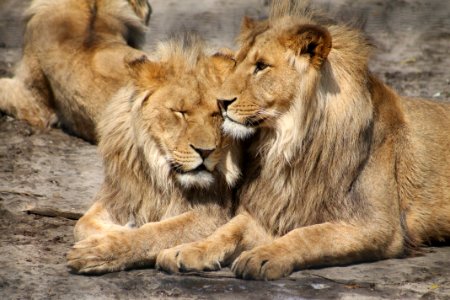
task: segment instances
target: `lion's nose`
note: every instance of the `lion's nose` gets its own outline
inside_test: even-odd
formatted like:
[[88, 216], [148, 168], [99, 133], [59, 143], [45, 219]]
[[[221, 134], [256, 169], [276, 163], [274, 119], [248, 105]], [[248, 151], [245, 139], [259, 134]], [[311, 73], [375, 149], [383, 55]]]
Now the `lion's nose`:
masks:
[[238, 99], [236, 97], [232, 99], [218, 99], [218, 104], [221, 110], [225, 111], [226, 112], [229, 106], [230, 105]]
[[212, 152], [214, 152], [215, 149], [206, 149], [198, 148], [192, 145], [190, 145], [200, 156], [203, 160], [204, 160], [210, 156]]

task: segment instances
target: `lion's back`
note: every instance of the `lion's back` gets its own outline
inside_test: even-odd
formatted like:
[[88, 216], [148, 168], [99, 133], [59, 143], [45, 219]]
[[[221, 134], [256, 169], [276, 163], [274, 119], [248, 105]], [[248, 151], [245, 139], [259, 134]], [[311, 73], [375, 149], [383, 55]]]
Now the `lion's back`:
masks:
[[[124, 0], [99, 1], [58, 0], [34, 0], [25, 15], [27, 22], [25, 38], [23, 63], [28, 64], [28, 68], [42, 73], [54, 99], [54, 106], [61, 124], [70, 132], [91, 141], [96, 141], [95, 127], [106, 104], [115, 92], [127, 83], [129, 78], [124, 59], [129, 56], [142, 56], [142, 52], [127, 45], [121, 36], [127, 25], [137, 29], [136, 34], [139, 35], [143, 25], [139, 19]], [[129, 19], [132, 25], [124, 23]]]
[[60, 1], [40, 0], [34, 0], [25, 13], [25, 17], [27, 21], [27, 26], [25, 38], [25, 46], [40, 46], [37, 50], [46, 51], [53, 49], [57, 46], [66, 44], [67, 42], [81, 40], [86, 34], [89, 21], [89, 9], [84, 1], [64, 0]]

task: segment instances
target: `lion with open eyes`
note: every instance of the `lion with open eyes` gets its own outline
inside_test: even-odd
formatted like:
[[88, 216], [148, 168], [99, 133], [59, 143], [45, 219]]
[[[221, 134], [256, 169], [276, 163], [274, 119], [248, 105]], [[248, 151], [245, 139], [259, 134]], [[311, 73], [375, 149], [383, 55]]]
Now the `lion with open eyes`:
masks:
[[[231, 140], [222, 137], [220, 130], [222, 122], [214, 93], [229, 69], [230, 60], [219, 54], [208, 56], [203, 53], [199, 41], [186, 39], [182, 42], [170, 42], [161, 45], [155, 56], [158, 60], [149, 61], [146, 57], [130, 62], [130, 70], [133, 82], [114, 96], [99, 124], [99, 149], [104, 161], [105, 179], [92, 207], [77, 223], [75, 229], [75, 239], [78, 241], [68, 255], [68, 266], [77, 273], [100, 273], [116, 271], [143, 265], [152, 267], [159, 251], [186, 242], [194, 241], [207, 236], [230, 218], [232, 205], [231, 188], [239, 177], [239, 152]], [[218, 267], [212, 264], [211, 269]]]
[[338, 265], [403, 256], [412, 248], [431, 241], [441, 241], [450, 238], [450, 104], [427, 100], [401, 97], [376, 78], [367, 68], [371, 46], [359, 31], [342, 25], [318, 23], [290, 0], [274, 1], [272, 17], [264, 21], [245, 20], [240, 37], [240, 48], [236, 55], [237, 66], [224, 83], [219, 100], [225, 120], [223, 127], [225, 132], [236, 139], [247, 138], [250, 145], [247, 150], [242, 187], [239, 192], [239, 213], [207, 239], [162, 251], [156, 260], [159, 267], [168, 271], [202, 270], [213, 263], [218, 265], [233, 262], [232, 269], [237, 276], [246, 279], [272, 280], [289, 275], [293, 270], [328, 265]]

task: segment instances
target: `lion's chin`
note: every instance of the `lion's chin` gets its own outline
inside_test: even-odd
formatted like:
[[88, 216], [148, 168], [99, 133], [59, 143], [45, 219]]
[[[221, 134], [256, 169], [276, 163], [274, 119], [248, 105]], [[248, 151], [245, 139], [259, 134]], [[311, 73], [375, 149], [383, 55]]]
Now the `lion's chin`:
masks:
[[206, 171], [201, 171], [199, 172], [194, 173], [196, 174], [185, 173], [176, 175], [177, 180], [183, 188], [189, 189], [190, 188], [197, 188], [206, 189], [210, 187], [211, 187], [215, 180], [213, 175], [210, 172]]
[[226, 118], [222, 126], [222, 130], [227, 134], [237, 139], [245, 139], [253, 135], [256, 131], [256, 129], [252, 127], [248, 127], [233, 121], [227, 118]]

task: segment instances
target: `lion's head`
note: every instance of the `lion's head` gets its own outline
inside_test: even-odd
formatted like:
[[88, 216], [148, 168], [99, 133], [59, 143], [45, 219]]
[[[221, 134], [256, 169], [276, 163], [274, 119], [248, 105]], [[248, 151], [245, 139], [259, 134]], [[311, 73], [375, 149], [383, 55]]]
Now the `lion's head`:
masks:
[[[157, 52], [156, 59], [149, 60], [146, 56], [129, 63], [133, 79], [131, 86], [121, 91], [116, 102], [124, 107], [110, 107], [109, 113], [117, 115], [113, 110], [128, 110], [122, 115], [128, 115], [125, 126], [130, 127], [124, 142], [130, 151], [140, 151], [145, 159], [151, 179], [159, 181], [161, 187], [176, 182], [184, 188], [208, 188], [220, 177], [224, 177], [232, 185], [239, 175], [239, 171], [233, 157], [231, 142], [222, 137], [220, 130], [222, 119], [217, 105], [215, 92], [222, 82], [226, 72], [230, 69], [230, 60], [220, 54], [209, 56], [203, 53], [200, 45], [188, 46], [173, 42], [163, 44]], [[118, 129], [110, 128], [105, 119], [101, 126], [102, 135], [100, 147], [104, 149], [105, 137]], [[120, 119], [110, 121], [117, 124]], [[106, 134], [105, 129], [111, 133]]]
[[241, 47], [236, 56], [237, 65], [233, 74], [224, 82], [219, 101], [225, 121], [223, 127], [226, 132], [235, 137], [240, 138], [252, 135], [258, 127], [274, 127], [278, 118], [291, 108], [299, 93], [309, 94], [312, 87], [316, 82], [317, 75], [331, 48], [331, 36], [327, 29], [298, 18], [287, 17], [271, 21], [257, 21], [247, 18], [244, 21], [240, 37]]
[[371, 47], [366, 38], [357, 30], [337, 24], [331, 19], [311, 9], [306, 1], [297, 1], [281, 0], [272, 2], [270, 18], [258, 21], [248, 18], [244, 19], [239, 37], [240, 48], [236, 54], [236, 67], [231, 76], [227, 78], [219, 95], [219, 101], [225, 121], [223, 127], [225, 132], [237, 138], [248, 137], [255, 133], [257, 128], [269, 128], [278, 131], [283, 127], [288, 128], [300, 127], [310, 125], [313, 119], [321, 116], [313, 116], [313, 112], [329, 111], [330, 115], [340, 113], [346, 104], [339, 101], [328, 101], [346, 94], [347, 99], [357, 98], [366, 99], [368, 71], [367, 65]]

